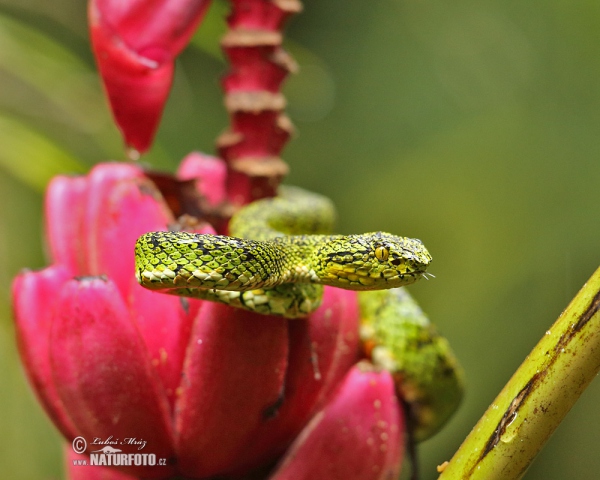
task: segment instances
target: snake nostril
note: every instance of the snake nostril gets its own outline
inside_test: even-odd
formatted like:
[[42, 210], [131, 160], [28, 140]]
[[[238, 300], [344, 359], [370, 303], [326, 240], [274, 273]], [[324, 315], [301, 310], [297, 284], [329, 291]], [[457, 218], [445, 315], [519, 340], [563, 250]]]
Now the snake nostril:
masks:
[[395, 266], [399, 266], [402, 262], [402, 260], [398, 258], [391, 260], [391, 262], [390, 263]]

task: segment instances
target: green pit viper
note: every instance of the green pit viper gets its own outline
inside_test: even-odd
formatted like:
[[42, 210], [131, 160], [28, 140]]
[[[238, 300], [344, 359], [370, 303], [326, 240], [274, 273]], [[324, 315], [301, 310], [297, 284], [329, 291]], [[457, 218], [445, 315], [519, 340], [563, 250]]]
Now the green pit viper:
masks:
[[259, 313], [292, 318], [304, 318], [320, 305], [324, 285], [359, 291], [359, 303], [361, 311], [361, 337], [367, 355], [375, 365], [388, 370], [393, 374], [402, 399], [409, 407], [414, 438], [419, 442], [436, 433], [457, 408], [463, 393], [463, 373], [446, 339], [440, 336], [413, 299], [403, 287], [425, 277], [431, 256], [421, 241], [380, 232], [357, 235], [330, 235], [336, 214], [333, 204], [325, 197], [293, 187], [281, 187], [278, 197], [259, 200], [240, 209], [229, 222], [230, 236], [176, 232], [151, 232], [139, 237], [136, 246], [136, 275], [140, 284], [146, 288], [176, 295], [214, 301]]

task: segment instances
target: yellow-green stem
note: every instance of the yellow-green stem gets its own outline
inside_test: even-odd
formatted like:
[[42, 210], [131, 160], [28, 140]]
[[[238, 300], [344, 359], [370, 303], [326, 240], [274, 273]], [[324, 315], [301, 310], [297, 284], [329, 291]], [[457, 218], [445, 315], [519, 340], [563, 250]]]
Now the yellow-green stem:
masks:
[[554, 324], [537, 344], [482, 417], [442, 472], [439, 480], [469, 479], [508, 480], [521, 478], [537, 454], [573, 405], [600, 369], [600, 267], [594, 273]]

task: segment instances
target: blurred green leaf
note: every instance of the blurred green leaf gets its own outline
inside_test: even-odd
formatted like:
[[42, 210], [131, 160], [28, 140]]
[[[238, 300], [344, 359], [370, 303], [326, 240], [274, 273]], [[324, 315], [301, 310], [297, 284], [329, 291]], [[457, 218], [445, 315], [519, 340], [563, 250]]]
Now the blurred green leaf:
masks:
[[226, 1], [220, 0], [216, 0], [212, 2], [206, 15], [202, 22], [201, 26], [194, 35], [191, 41], [191, 46], [200, 50], [221, 62], [225, 61], [220, 45], [220, 40], [226, 31], [226, 25], [225, 18], [230, 9]]
[[81, 173], [86, 169], [80, 162], [43, 135], [12, 118], [0, 115], [0, 137], [3, 141], [0, 150], [0, 166], [24, 183], [39, 192], [43, 192], [49, 180], [55, 175], [67, 173]]
[[[19, 98], [26, 101], [19, 106], [28, 107], [28, 113], [33, 116], [51, 115], [69, 128], [89, 133], [96, 133], [105, 119], [97, 115], [104, 107], [104, 101], [99, 89], [95, 72], [84, 62], [62, 45], [33, 28], [8, 17], [0, 15], [0, 69], [46, 98], [56, 111], [39, 111], [39, 104], [28, 104], [27, 98]], [[10, 91], [5, 90], [2, 96], [10, 95]], [[11, 99], [4, 97], [5, 102]]]

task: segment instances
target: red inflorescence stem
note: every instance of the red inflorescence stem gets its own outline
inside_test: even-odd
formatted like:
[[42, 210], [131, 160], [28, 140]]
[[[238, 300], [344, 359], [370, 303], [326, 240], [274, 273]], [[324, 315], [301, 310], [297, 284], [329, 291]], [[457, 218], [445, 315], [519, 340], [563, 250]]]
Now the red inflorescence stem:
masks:
[[287, 102], [279, 90], [286, 76], [297, 69], [296, 63], [282, 47], [282, 29], [288, 17], [302, 9], [300, 0], [231, 0], [232, 10], [228, 18], [229, 29], [222, 41], [222, 46], [231, 64], [231, 69], [222, 82], [225, 93], [225, 104], [231, 119], [231, 127], [217, 139], [217, 148], [221, 157], [227, 162], [228, 174], [227, 187], [228, 197], [234, 204], [241, 205], [263, 197], [273, 196], [278, 185], [288, 169], [279, 155], [283, 147], [293, 132], [293, 124], [283, 112]]

